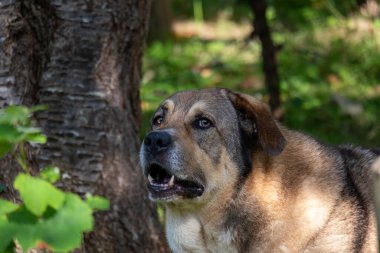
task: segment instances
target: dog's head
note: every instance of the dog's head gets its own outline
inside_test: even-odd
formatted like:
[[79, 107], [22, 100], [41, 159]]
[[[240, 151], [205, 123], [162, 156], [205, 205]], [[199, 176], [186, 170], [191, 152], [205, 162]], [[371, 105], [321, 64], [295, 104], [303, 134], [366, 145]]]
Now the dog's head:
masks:
[[151, 199], [174, 203], [190, 202], [195, 203], [204, 203], [249, 174], [252, 168], [252, 152], [262, 152], [270, 156], [275, 156], [282, 152], [286, 142], [277, 125], [271, 116], [267, 106], [250, 96], [223, 89], [209, 89], [205, 90], [180, 92], [165, 100], [156, 111], [151, 121], [152, 129], [146, 136], [141, 147], [140, 158], [143, 171], [149, 181], [148, 186]]

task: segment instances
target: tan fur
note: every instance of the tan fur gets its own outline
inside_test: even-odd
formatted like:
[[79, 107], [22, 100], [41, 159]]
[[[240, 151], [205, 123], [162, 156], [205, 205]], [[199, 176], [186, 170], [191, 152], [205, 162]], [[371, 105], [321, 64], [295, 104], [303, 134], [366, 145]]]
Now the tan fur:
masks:
[[[244, 188], [249, 198], [256, 198], [259, 204], [269, 217], [271, 230], [267, 232], [266, 239], [260, 249], [264, 252], [303, 252], [305, 245], [316, 232], [323, 227], [327, 220], [338, 196], [340, 186], [337, 180], [332, 173], [326, 178], [325, 173], [329, 174], [330, 163], [322, 156], [321, 151], [315, 150], [313, 143], [301, 141], [297, 138], [292, 137], [295, 134], [282, 128], [282, 132], [286, 135], [288, 143], [283, 153], [267, 162], [266, 157], [260, 153], [255, 155], [256, 167]], [[336, 241], [340, 234], [334, 234], [335, 249], [326, 243], [325, 248], [318, 249], [316, 252], [344, 252], [345, 241], [337, 243]], [[300, 150], [308, 151], [306, 156], [300, 156], [300, 154], [294, 152]], [[338, 189], [331, 192], [333, 186]], [[330, 193], [336, 191], [336, 196]]]
[[[169, 243], [174, 252], [210, 253], [235, 252], [314, 252], [353, 252], [353, 242], [357, 237], [355, 223], [358, 210], [351, 204], [358, 200], [342, 196], [347, 183], [343, 177], [344, 173], [343, 161], [338, 156], [337, 151], [321, 145], [313, 139], [303, 134], [285, 128], [272, 119], [266, 106], [248, 95], [223, 91], [214, 92], [184, 93], [170, 99], [163, 103], [168, 111], [165, 121], [158, 130], [170, 129], [175, 141], [175, 148], [184, 155], [183, 162], [186, 166], [182, 170], [190, 175], [202, 173], [207, 183], [203, 195], [194, 199], [181, 199], [166, 203], [166, 230]], [[224, 115], [215, 115], [220, 110], [226, 109], [225, 115], [229, 116], [228, 98], [237, 110], [242, 111], [255, 121], [248, 132], [253, 135], [258, 134], [258, 145], [252, 147], [251, 158], [253, 168], [245, 177], [241, 176], [241, 165], [231, 153], [231, 143], [223, 143], [225, 137], [240, 143], [237, 133], [231, 133], [233, 128], [227, 128], [225, 124], [234, 124], [230, 122], [218, 123]], [[364, 237], [364, 243], [359, 252], [377, 252], [376, 226], [372, 204], [366, 203], [368, 210], [368, 228]], [[207, 135], [192, 128], [191, 123], [200, 112], [207, 115], [217, 123], [215, 133]], [[362, 173], [353, 179], [364, 201], [372, 196]], [[194, 138], [201, 138], [202, 144], [197, 143]], [[214, 100], [210, 99], [217, 94], [221, 96]], [[238, 120], [232, 113], [231, 120]], [[217, 145], [211, 144], [220, 139]], [[243, 231], [252, 232], [249, 236]], [[216, 151], [219, 156], [212, 156]], [[199, 94], [199, 100], [194, 99]], [[244, 223], [251, 224], [244, 227]]]
[[[226, 206], [230, 204], [234, 186], [234, 180], [230, 180], [237, 177], [235, 172], [230, 170], [226, 171], [224, 166], [220, 165], [207, 172], [206, 177], [210, 179], [210, 183], [209, 188], [214, 189], [203, 197], [206, 204], [203, 204], [199, 211], [192, 209], [168, 205], [166, 214], [167, 220], [166, 226], [167, 236], [174, 252], [210, 253], [225, 252], [238, 252], [232, 240], [237, 235], [230, 235], [228, 231], [224, 231], [220, 226], [220, 221], [223, 217]], [[202, 161], [205, 165], [209, 163], [208, 159], [202, 156], [203, 152], [196, 153], [200, 150], [196, 150], [195, 155], [195, 159], [205, 159]], [[225, 162], [228, 158], [224, 155], [226, 151], [223, 151], [221, 160]], [[232, 163], [230, 163], [228, 168], [233, 167]]]

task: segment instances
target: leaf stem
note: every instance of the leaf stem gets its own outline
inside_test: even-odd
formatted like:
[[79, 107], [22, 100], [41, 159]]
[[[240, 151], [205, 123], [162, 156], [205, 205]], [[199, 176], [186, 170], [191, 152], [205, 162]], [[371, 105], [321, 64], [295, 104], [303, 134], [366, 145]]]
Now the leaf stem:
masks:
[[16, 150], [13, 154], [14, 157], [19, 164], [22, 168], [27, 174], [30, 174], [30, 171], [28, 166], [27, 163], [25, 148], [24, 146], [25, 144], [26, 143], [22, 142], [18, 145], [19, 149], [19, 154], [16, 154]]

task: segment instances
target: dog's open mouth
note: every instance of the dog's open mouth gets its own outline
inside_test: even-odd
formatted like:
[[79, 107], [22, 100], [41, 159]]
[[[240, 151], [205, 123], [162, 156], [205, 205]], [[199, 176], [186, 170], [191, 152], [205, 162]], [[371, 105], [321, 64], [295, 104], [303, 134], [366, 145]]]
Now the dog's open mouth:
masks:
[[157, 164], [153, 164], [149, 166], [147, 171], [148, 179], [148, 187], [154, 199], [161, 199], [165, 200], [175, 196], [181, 196], [187, 198], [193, 198], [203, 195], [204, 187], [199, 183], [194, 181], [188, 180], [182, 180], [175, 176], [171, 174], [164, 168]]

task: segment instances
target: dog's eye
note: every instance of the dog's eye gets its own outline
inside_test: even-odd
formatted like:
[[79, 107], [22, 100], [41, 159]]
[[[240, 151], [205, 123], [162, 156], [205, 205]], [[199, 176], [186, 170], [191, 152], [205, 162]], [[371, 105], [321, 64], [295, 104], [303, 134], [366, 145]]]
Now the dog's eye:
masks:
[[212, 123], [209, 119], [205, 118], [201, 118], [197, 119], [194, 123], [194, 125], [196, 128], [203, 129], [207, 129], [211, 127], [212, 127]]
[[163, 116], [156, 116], [153, 120], [153, 125], [157, 126], [161, 125], [164, 119]]

